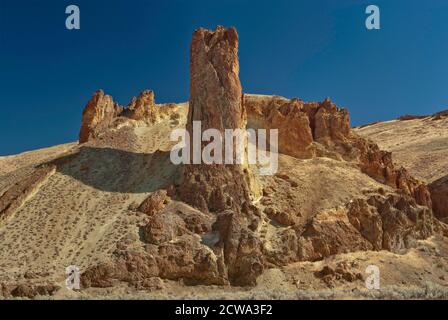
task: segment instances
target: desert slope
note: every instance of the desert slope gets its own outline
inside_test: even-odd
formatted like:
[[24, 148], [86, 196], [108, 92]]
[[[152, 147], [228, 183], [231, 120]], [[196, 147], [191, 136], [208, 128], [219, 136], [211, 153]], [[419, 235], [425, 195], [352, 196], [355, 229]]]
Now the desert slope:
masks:
[[415, 176], [427, 183], [432, 196], [433, 208], [436, 215], [440, 218], [446, 220], [448, 216], [448, 112], [444, 111], [431, 116], [402, 118], [403, 120], [395, 120], [377, 123], [357, 128], [354, 130], [359, 134], [376, 142], [380, 147], [393, 153], [395, 161], [408, 169]]
[[428, 184], [448, 175], [448, 117], [438, 117], [428, 116], [428, 117], [409, 120], [395, 120], [382, 122], [357, 128], [354, 130], [361, 135], [369, 138], [377, 143], [382, 149], [393, 152], [394, 160], [404, 166], [414, 175]]

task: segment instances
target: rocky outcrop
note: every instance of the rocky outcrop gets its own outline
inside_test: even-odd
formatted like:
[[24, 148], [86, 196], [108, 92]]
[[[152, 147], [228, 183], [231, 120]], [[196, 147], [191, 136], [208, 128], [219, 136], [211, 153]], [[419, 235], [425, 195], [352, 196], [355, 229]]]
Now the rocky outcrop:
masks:
[[248, 115], [248, 127], [255, 128], [279, 129], [279, 139], [278, 144], [279, 152], [288, 155], [299, 158], [326, 157], [358, 163], [362, 172], [367, 174], [379, 182], [403, 191], [416, 199], [418, 204], [427, 206], [431, 208], [431, 198], [425, 184], [412, 177], [404, 168], [396, 168], [392, 160], [392, 154], [379, 148], [377, 144], [356, 135], [350, 129], [350, 118], [348, 110], [339, 108], [328, 98], [321, 102], [305, 102], [296, 98], [290, 100], [281, 97], [273, 96], [245, 95], [245, 105]]
[[300, 261], [314, 261], [321, 260], [329, 256], [341, 253], [360, 251], [372, 250], [373, 246], [367, 239], [362, 236], [350, 222], [347, 216], [347, 212], [345, 208], [340, 208], [320, 213], [313, 218], [312, 222], [308, 225], [303, 233], [299, 235], [299, 252], [298, 257]]
[[142, 121], [149, 125], [156, 123], [162, 119], [171, 115], [173, 110], [176, 106], [175, 104], [159, 105], [155, 104], [154, 92], [150, 90], [144, 90], [137, 97], [133, 97], [129, 104], [124, 107], [114, 102], [112, 97], [104, 94], [103, 90], [98, 90], [87, 104], [83, 111], [82, 122], [79, 138], [79, 143], [84, 143], [99, 137], [109, 129], [114, 127], [118, 119], [130, 119], [138, 121]]
[[154, 214], [150, 217], [145, 227], [143, 228], [145, 241], [148, 243], [157, 245], [174, 240], [184, 235], [195, 235], [193, 234], [203, 235], [211, 230], [212, 220], [210, 216], [195, 210], [189, 209], [189, 207], [174, 203], [167, 206], [165, 209]]
[[318, 104], [312, 103], [304, 104], [304, 108], [308, 115], [313, 133], [314, 140], [325, 145], [330, 145], [335, 142], [345, 141], [350, 136], [350, 119], [348, 111], [343, 108], [338, 108], [328, 97], [324, 101]]
[[254, 213], [258, 214], [251, 218], [229, 210], [219, 214], [215, 223], [213, 226], [213, 230], [218, 232], [219, 236], [219, 241], [215, 249], [222, 252], [221, 257], [223, 256], [225, 265], [224, 266], [229, 282], [234, 285], [244, 286], [249, 285], [255, 285], [257, 277], [264, 271], [264, 259], [262, 251], [262, 243], [256, 233], [254, 232], [257, 228], [259, 223], [259, 213], [253, 208]]
[[122, 281], [134, 284], [145, 282], [156, 277], [164, 279], [174, 280], [178, 280], [182, 279], [186, 284], [193, 285], [199, 284], [206, 285], [222, 285], [227, 284], [227, 280], [222, 277], [220, 269], [219, 262], [212, 251], [208, 248], [195, 241], [194, 237], [189, 236], [185, 236], [174, 242], [168, 242], [164, 243], [159, 246], [148, 246], [147, 251], [143, 252], [124, 250], [118, 250], [114, 252], [113, 262], [105, 263], [92, 267], [85, 271], [81, 276], [81, 284], [83, 288], [94, 287], [111, 287], [118, 281]]
[[313, 142], [317, 142], [329, 146], [337, 142], [345, 141], [350, 136], [350, 125], [349, 114], [346, 109], [340, 109], [327, 98], [322, 102], [305, 102], [296, 98], [290, 100], [281, 97], [273, 96], [245, 95], [244, 100], [248, 115], [248, 127], [253, 128], [278, 129], [279, 136], [278, 145], [279, 152], [285, 154], [299, 158], [309, 158], [320, 155], [320, 151]]
[[[193, 121], [200, 121], [202, 132], [211, 128], [216, 129], [224, 136], [225, 129], [245, 129], [247, 120], [242, 98], [242, 89], [239, 77], [238, 42], [238, 34], [234, 28], [227, 29], [219, 27], [214, 31], [199, 29], [194, 32], [191, 45], [190, 70], [190, 105], [187, 124], [187, 129], [190, 134], [190, 137], [193, 141]], [[182, 200], [204, 211], [220, 212], [229, 209], [240, 211], [242, 205], [246, 202], [248, 203], [260, 193], [256, 182], [248, 167], [242, 164], [225, 165], [221, 164], [191, 164], [184, 167], [184, 179], [180, 191]], [[233, 159], [236, 159], [237, 146], [234, 140]], [[193, 146], [195, 142], [191, 141], [190, 145], [191, 155], [193, 155]], [[222, 155], [225, 155], [224, 145]]]
[[124, 108], [120, 115], [134, 120], [142, 120], [150, 124], [157, 122], [158, 117], [156, 105], [155, 106], [154, 92], [150, 90], [145, 90], [137, 97], [133, 97], [131, 101], [126, 108]]
[[53, 284], [35, 284], [23, 283], [15, 285], [4, 284], [0, 284], [0, 296], [7, 299], [14, 298], [24, 298], [33, 299], [39, 296], [47, 296], [45, 297], [53, 296], [61, 287]]
[[98, 90], [87, 104], [83, 111], [81, 129], [79, 135], [79, 142], [84, 143], [92, 139], [97, 138], [99, 134], [108, 128], [112, 123], [114, 119], [120, 112], [120, 107], [114, 102], [112, 97], [104, 94], [103, 90]]
[[[231, 165], [217, 164], [212, 165], [208, 164], [184, 166], [184, 178], [180, 191], [181, 199], [206, 212], [214, 212], [219, 215], [213, 229], [219, 234], [219, 242], [213, 247], [218, 257], [223, 263], [224, 274], [230, 283], [237, 285], [254, 284], [256, 278], [263, 269], [260, 247], [257, 238], [249, 228], [255, 218], [256, 208], [251, 205], [252, 201], [261, 194], [258, 183], [247, 164], [235, 164]], [[191, 47], [190, 76], [190, 107], [188, 116], [187, 129], [193, 137], [193, 121], [201, 121], [203, 131], [210, 128], [217, 129], [225, 137], [225, 129], [245, 129], [247, 121], [246, 111], [242, 99], [242, 89], [239, 77], [238, 44], [238, 34], [234, 28], [227, 29], [219, 27], [214, 31], [199, 29], [194, 32]], [[232, 140], [233, 146], [233, 158], [235, 161], [238, 148], [236, 142]], [[246, 158], [247, 144], [245, 144], [243, 158]]]
[[217, 256], [212, 248], [214, 243], [210, 243], [206, 240], [212, 229], [213, 218], [212, 214], [205, 214], [182, 203], [171, 201], [160, 210], [154, 211], [141, 230], [146, 250], [133, 250], [125, 244], [118, 244], [111, 261], [91, 267], [82, 274], [81, 280], [83, 287], [110, 287], [117, 281], [124, 281], [139, 286], [154, 282], [154, 278], [159, 278], [173, 280], [182, 280], [189, 284], [228, 284], [227, 275], [224, 269], [222, 260]]
[[286, 154], [301, 158], [309, 158], [315, 155], [315, 151], [312, 144], [313, 140], [313, 135], [308, 115], [303, 111], [303, 102], [297, 99], [289, 100], [279, 97], [244, 95], [244, 104], [247, 109], [248, 117], [248, 127], [255, 129], [278, 129], [278, 149], [280, 153]]
[[350, 264], [344, 261], [340, 262], [333, 268], [329, 266], [325, 266], [320, 270], [314, 273], [315, 277], [322, 280], [329, 288], [333, 288], [338, 281], [351, 282], [363, 280], [363, 275], [358, 272], [354, 272], [353, 269], [356, 269], [357, 265], [352, 262]]
[[355, 199], [345, 206], [320, 212], [305, 226], [296, 225], [287, 233], [280, 235], [278, 247], [285, 248], [284, 252], [265, 251], [268, 260], [273, 264], [280, 265], [296, 261], [317, 261], [336, 254], [359, 251], [380, 250], [386, 250], [397, 253], [401, 253], [414, 246], [418, 240], [426, 239], [435, 233], [445, 234], [445, 227], [434, 220], [431, 210], [424, 206], [419, 206], [413, 198], [404, 194], [394, 193], [387, 195], [376, 194], [368, 198]]
[[418, 204], [432, 208], [431, 196], [425, 184], [411, 176], [404, 167], [396, 168], [392, 160], [392, 154], [386, 151], [380, 150], [377, 144], [360, 137], [354, 136], [349, 144], [353, 149], [353, 145], [358, 150], [359, 158], [359, 164], [361, 171], [365, 173], [379, 182], [400, 190], [401, 190], [415, 199]]
[[148, 215], [151, 216], [158, 212], [162, 210], [170, 200], [168, 196], [167, 195], [167, 191], [165, 190], [157, 190], [144, 200], [138, 208], [138, 212], [139, 211]]
[[417, 240], [426, 239], [434, 233], [434, 221], [432, 211], [428, 208], [424, 206], [419, 206], [413, 198], [405, 195], [395, 194], [385, 196], [376, 195], [366, 199], [359, 199], [350, 203], [348, 207], [348, 216], [351, 223], [373, 246], [376, 251], [382, 249], [398, 253], [404, 250], [414, 246]]
[[429, 188], [433, 205], [433, 208], [435, 216], [444, 221], [448, 223], [448, 175], [433, 182], [429, 185]]
[[[175, 187], [157, 191], [149, 195], [137, 209], [144, 214], [145, 223], [140, 225], [140, 243], [134, 247], [119, 242], [111, 260], [88, 269], [82, 276], [83, 286], [111, 286], [116, 281], [126, 281], [138, 287], [156, 288], [164, 285], [161, 279], [182, 280], [187, 284], [251, 286], [256, 284], [257, 278], [266, 268], [284, 266], [293, 262], [322, 260], [333, 255], [357, 251], [384, 250], [400, 253], [435, 233], [447, 233], [448, 227], [433, 218], [430, 195], [425, 185], [409, 175], [405, 169], [395, 167], [390, 153], [383, 151], [375, 144], [354, 134], [350, 129], [350, 116], [346, 109], [339, 108], [327, 98], [321, 102], [305, 102], [301, 100], [267, 96], [243, 95], [239, 78], [238, 37], [236, 30], [219, 27], [214, 31], [199, 29], [194, 32], [191, 47], [190, 76], [190, 104], [186, 128], [192, 139], [195, 134], [193, 129], [195, 120], [201, 122], [201, 133], [208, 129], [216, 129], [224, 136], [225, 129], [279, 129], [279, 152], [294, 157], [304, 159], [325, 157], [330, 159], [314, 159], [304, 162], [312, 169], [301, 176], [285, 171], [264, 179], [263, 197], [251, 167], [245, 164], [186, 164]], [[158, 121], [160, 112], [155, 105], [153, 92], [145, 91], [119, 112], [117, 116], [154, 123]], [[336, 270], [322, 270], [315, 275], [329, 284], [341, 278], [349, 282], [361, 280], [361, 275], [348, 272], [344, 266]], [[342, 180], [354, 172], [352, 189], [344, 194], [335, 194], [338, 202], [326, 201], [336, 181]], [[343, 164], [344, 170], [333, 176], [333, 169], [337, 171], [335, 164]], [[326, 189], [313, 199], [309, 197], [317, 189]], [[364, 177], [368, 190], [358, 190]], [[189, 150], [193, 156], [195, 142], [190, 141]], [[364, 175], [360, 171], [388, 187], [381, 186]], [[302, 192], [307, 195], [296, 199], [295, 195]], [[201, 150], [209, 143], [200, 141]], [[312, 181], [308, 184], [303, 183], [305, 176]], [[338, 187], [350, 186], [345, 180]], [[324, 179], [324, 183], [316, 184], [316, 179]]]

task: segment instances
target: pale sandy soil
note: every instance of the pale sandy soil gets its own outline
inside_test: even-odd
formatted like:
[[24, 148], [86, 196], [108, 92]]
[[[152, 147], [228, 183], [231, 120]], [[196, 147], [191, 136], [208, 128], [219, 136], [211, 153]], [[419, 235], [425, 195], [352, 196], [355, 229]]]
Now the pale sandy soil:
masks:
[[428, 183], [430, 183], [448, 174], [448, 117], [438, 120], [428, 116], [427, 118], [404, 121], [395, 120], [386, 122], [379, 123], [360, 128], [355, 128], [356, 132], [376, 142], [382, 149], [393, 152], [394, 161], [408, 169], [416, 177]]

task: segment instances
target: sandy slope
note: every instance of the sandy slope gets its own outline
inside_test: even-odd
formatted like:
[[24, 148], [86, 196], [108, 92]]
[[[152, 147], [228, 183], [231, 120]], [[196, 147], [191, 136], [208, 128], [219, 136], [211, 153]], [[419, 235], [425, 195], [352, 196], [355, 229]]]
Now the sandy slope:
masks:
[[394, 160], [395, 161], [410, 170], [411, 174], [424, 181], [430, 183], [448, 174], [448, 117], [443, 118], [438, 120], [432, 117], [428, 117], [423, 119], [417, 119], [404, 121], [396, 120], [378, 123], [354, 129], [360, 134], [374, 141], [383, 149], [393, 152]]

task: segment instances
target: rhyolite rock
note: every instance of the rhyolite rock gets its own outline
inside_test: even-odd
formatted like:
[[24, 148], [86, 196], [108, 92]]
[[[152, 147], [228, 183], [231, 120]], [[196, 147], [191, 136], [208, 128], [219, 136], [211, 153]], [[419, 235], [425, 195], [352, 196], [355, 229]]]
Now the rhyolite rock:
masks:
[[[424, 184], [411, 176], [406, 170], [395, 166], [390, 153], [382, 150], [374, 143], [358, 136], [350, 128], [350, 117], [347, 110], [338, 107], [328, 98], [320, 102], [305, 102], [299, 99], [287, 99], [282, 97], [243, 94], [239, 77], [238, 36], [235, 29], [219, 27], [214, 31], [199, 29], [194, 32], [191, 45], [189, 110], [186, 128], [193, 137], [193, 121], [200, 121], [202, 132], [210, 128], [218, 129], [221, 134], [226, 129], [279, 129], [278, 152], [301, 159], [324, 157], [346, 162], [386, 186], [332, 208], [303, 208], [306, 204], [294, 200], [294, 194], [300, 192], [302, 185], [286, 172], [279, 172], [275, 176], [263, 179], [263, 193], [253, 170], [248, 165], [196, 164], [184, 165], [181, 178], [169, 192], [160, 190], [150, 194], [140, 206], [139, 211], [145, 213], [147, 219], [140, 229], [145, 249], [133, 250], [119, 244], [110, 261], [89, 268], [82, 276], [83, 286], [111, 286], [116, 281], [126, 281], [138, 287], [159, 287], [161, 279], [182, 280], [187, 284], [253, 286], [266, 268], [284, 266], [294, 262], [322, 260], [333, 255], [357, 251], [384, 250], [400, 253], [414, 246], [418, 240], [425, 239], [436, 233], [448, 236], [448, 226], [433, 218], [431, 196], [434, 204], [444, 208], [444, 196], [429, 192]], [[119, 116], [140, 120], [158, 121], [153, 92], [145, 91], [119, 112]], [[350, 282], [361, 280], [360, 274], [351, 273], [342, 268], [318, 271], [317, 276], [330, 284], [338, 277]]]
[[448, 222], [448, 175], [433, 182], [429, 185], [429, 188], [433, 205], [434, 214], [440, 219], [443, 219], [443, 221]]
[[[246, 129], [247, 117], [242, 98], [242, 89], [239, 77], [238, 42], [237, 29], [218, 27], [215, 31], [200, 28], [194, 32], [190, 51], [190, 103], [188, 116], [187, 127], [191, 139], [190, 148], [193, 156], [193, 121], [200, 121], [202, 132], [210, 128], [218, 130], [224, 136], [225, 129]], [[260, 194], [259, 188], [247, 165], [241, 164], [226, 165], [222, 164], [191, 164], [185, 166], [183, 181], [180, 191], [183, 200], [202, 210], [217, 212], [229, 209], [240, 211], [242, 205], [246, 202], [250, 202]], [[238, 149], [234, 140], [234, 155]], [[223, 145], [223, 160], [226, 153]]]
[[157, 109], [155, 103], [154, 92], [151, 90], [143, 90], [138, 97], [133, 97], [131, 101], [126, 108], [124, 108], [121, 114], [122, 116], [127, 117], [134, 120], [141, 120], [145, 121], [149, 124], [157, 122]]
[[153, 90], [143, 90], [137, 97], [133, 97], [127, 106], [121, 106], [112, 100], [114, 99], [109, 95], [105, 95], [102, 90], [97, 90], [89, 101], [83, 111], [82, 122], [79, 137], [79, 143], [85, 143], [91, 140], [97, 139], [109, 129], [115, 127], [118, 119], [124, 120], [129, 119], [143, 122], [147, 125], [151, 125], [166, 117], [173, 115], [172, 111], [177, 106], [173, 104], [167, 104], [157, 105], [155, 102], [155, 96]]
[[98, 135], [109, 127], [120, 111], [119, 106], [114, 102], [112, 97], [104, 94], [103, 90], [97, 90], [89, 101], [83, 111], [82, 119], [82, 123], [79, 136], [79, 142], [84, 143], [94, 138], [98, 137]]

